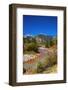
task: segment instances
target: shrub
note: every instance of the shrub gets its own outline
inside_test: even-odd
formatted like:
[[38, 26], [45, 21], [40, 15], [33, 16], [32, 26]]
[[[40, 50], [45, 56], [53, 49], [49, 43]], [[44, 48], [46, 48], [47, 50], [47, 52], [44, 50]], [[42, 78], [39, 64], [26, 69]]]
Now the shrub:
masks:
[[48, 48], [54, 45], [57, 45], [57, 40], [55, 39], [51, 39], [53, 40], [46, 41], [45, 46], [46, 47]]
[[26, 73], [26, 69], [24, 67], [23, 69], [23, 73]]
[[31, 51], [38, 52], [38, 48], [37, 44], [32, 42], [33, 43], [29, 43], [26, 48], [27, 51]]
[[49, 42], [47, 41], [46, 40], [45, 47], [49, 48], [50, 46]]
[[37, 69], [33, 69], [32, 72], [32, 74], [36, 74], [37, 73]]
[[38, 61], [37, 68], [37, 73], [40, 73], [44, 71], [44, 68], [43, 63], [39, 62]]
[[44, 66], [47, 67], [51, 66], [55, 64], [57, 64], [57, 53], [55, 52], [51, 53], [47, 56], [47, 57], [44, 62]]

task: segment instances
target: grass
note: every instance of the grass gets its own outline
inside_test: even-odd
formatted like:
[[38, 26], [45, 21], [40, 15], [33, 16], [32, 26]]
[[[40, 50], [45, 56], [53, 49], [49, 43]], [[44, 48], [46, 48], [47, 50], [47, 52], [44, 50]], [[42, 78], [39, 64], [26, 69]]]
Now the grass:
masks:
[[[44, 57], [42, 59], [38, 60], [36, 60], [35, 65], [36, 66], [37, 64], [37, 68], [35, 69], [33, 68], [33, 64], [31, 70], [28, 70], [28, 74], [36, 74], [40, 73], [44, 74], [53, 73], [57, 73], [57, 51], [56, 47], [52, 47], [47, 49], [49, 50], [46, 56], [45, 54]], [[32, 55], [38, 54], [36, 52], [32, 51], [25, 51], [24, 54], [34, 54]], [[26, 74], [26, 73], [25, 72], [25, 74]]]
[[[43, 74], [47, 74], [51, 73], [49, 74], [53, 73], [57, 73], [57, 64], [52, 65], [51, 67], [45, 68], [47, 69], [40, 73]], [[37, 70], [35, 69], [33, 70], [32, 70], [31, 74], [37, 74]]]
[[32, 51], [24, 51], [24, 54], [36, 54], [36, 52]]
[[53, 73], [57, 73], [57, 64], [56, 64], [52, 66], [47, 68], [44, 72], [43, 70], [43, 74]]

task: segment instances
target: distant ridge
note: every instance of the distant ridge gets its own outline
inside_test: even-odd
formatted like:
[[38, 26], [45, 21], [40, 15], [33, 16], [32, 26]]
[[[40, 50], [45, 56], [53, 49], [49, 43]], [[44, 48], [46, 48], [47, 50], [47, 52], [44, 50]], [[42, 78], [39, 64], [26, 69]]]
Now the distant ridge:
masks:
[[23, 37], [28, 40], [33, 40], [34, 39], [38, 42], [44, 42], [49, 41], [55, 38], [57, 38], [57, 36], [46, 35], [42, 34], [39, 34], [34, 36], [30, 35], [24, 35]]

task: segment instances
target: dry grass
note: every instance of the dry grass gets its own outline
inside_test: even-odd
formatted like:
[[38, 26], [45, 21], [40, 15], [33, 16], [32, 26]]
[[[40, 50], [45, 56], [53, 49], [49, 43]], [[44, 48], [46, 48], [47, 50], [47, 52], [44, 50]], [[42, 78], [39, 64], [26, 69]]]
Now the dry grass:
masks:
[[[37, 58], [34, 59], [34, 60], [30, 60], [32, 63], [27, 63], [28, 65], [25, 65], [30, 67], [30, 69], [28, 67], [26, 71], [26, 73], [23, 74], [38, 74], [38, 73], [41, 73], [41, 74], [48, 74], [48, 73], [57, 73], [57, 50], [56, 47], [55, 48], [54, 47], [48, 48], [48, 51], [47, 51], [48, 53], [44, 55], [44, 57], [43, 58], [40, 58], [40, 56], [37, 57]], [[35, 54], [34, 55], [35, 55]], [[39, 57], [39, 58], [38, 57]], [[34, 62], [34, 63], [33, 63]]]
[[45, 71], [42, 72], [46, 74], [51, 73], [57, 73], [57, 64], [56, 64], [52, 66], [47, 68]]

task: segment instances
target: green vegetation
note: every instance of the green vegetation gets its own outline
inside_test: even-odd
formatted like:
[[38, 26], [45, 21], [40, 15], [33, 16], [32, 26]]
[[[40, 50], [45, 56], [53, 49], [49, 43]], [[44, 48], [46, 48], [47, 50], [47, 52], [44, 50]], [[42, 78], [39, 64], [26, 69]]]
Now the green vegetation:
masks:
[[[49, 67], [51, 67], [57, 64], [57, 54], [54, 52], [53, 53], [50, 53], [50, 55], [47, 56], [47, 58], [44, 61], [43, 63], [42, 62], [38, 62], [38, 64], [37, 64], [37, 73], [42, 73], [47, 70], [47, 69], [49, 70], [50, 68]], [[48, 69], [49, 68], [49, 69]], [[53, 68], [52, 69], [53, 69]]]
[[43, 74], [47, 73], [45, 74], [52, 73], [56, 73], [57, 71], [57, 64], [56, 64], [52, 65], [52, 66], [47, 68], [47, 69], [43, 71]]
[[42, 73], [44, 71], [44, 67], [43, 63], [39, 62], [38, 61], [37, 68], [37, 73]]
[[54, 45], [57, 45], [57, 41], [56, 38], [54, 38], [48, 41], [46, 41], [45, 46], [46, 47], [48, 48]]
[[[46, 56], [42, 62], [42, 60], [35, 63], [36, 66], [37, 64], [37, 68], [33, 69], [32, 67], [31, 70], [31, 74], [44, 73], [53, 73], [57, 72], [57, 54], [56, 50], [57, 49], [53, 50], [52, 54], [50, 51], [47, 57]], [[23, 73], [26, 73], [27, 70], [25, 69], [23, 69]], [[30, 73], [29, 72], [29, 74], [30, 74]]]
[[25, 67], [24, 69], [23, 67], [23, 73], [27, 72], [26, 71]]
[[45, 65], [45, 67], [47, 67], [51, 66], [55, 64], [57, 64], [57, 53], [53, 51], [53, 53], [50, 53], [47, 57], [44, 63]]
[[[38, 58], [35, 58], [40, 60], [35, 60], [36, 61], [32, 63], [34, 64], [30, 63], [26, 64], [29, 66], [27, 67], [32, 66], [30, 67], [31, 71], [30, 72], [29, 67], [27, 71], [24, 67], [23, 69], [23, 73], [27, 73], [26, 72], [29, 74], [43, 73], [47, 73], [56, 72], [57, 70], [57, 47], [56, 49], [57, 43], [57, 38], [55, 37], [53, 37], [42, 35], [43, 36], [39, 35], [35, 37], [29, 36], [23, 38], [24, 46], [23, 47], [24, 51], [23, 49], [24, 54], [28, 54], [31, 55], [29, 54], [37, 55], [37, 53], [41, 54], [43, 52], [44, 57], [43, 55], [44, 58], [39, 58], [39, 55]], [[44, 50], [41, 52], [37, 49], [39, 49], [39, 47], [43, 47]], [[37, 68], [33, 68], [33, 65], [37, 66], [35, 67]], [[33, 60], [34, 61], [34, 58]]]
[[37, 54], [38, 50], [38, 46], [35, 39], [31, 37], [28, 37], [23, 39], [24, 43], [24, 53], [29, 52], [36, 52]]
[[27, 52], [33, 51], [37, 53], [38, 51], [38, 47], [37, 43], [31, 42], [32, 43], [25, 44], [24, 52], [29, 51]]
[[[38, 51], [38, 47], [45, 46], [46, 48], [50, 48], [52, 46], [57, 44], [57, 39], [58, 38], [49, 36], [41, 35], [37, 35], [36, 37], [28, 36], [23, 38], [24, 46], [24, 53], [28, 51], [33, 51], [37, 53]], [[40, 40], [40, 41], [39, 42], [39, 40]]]

